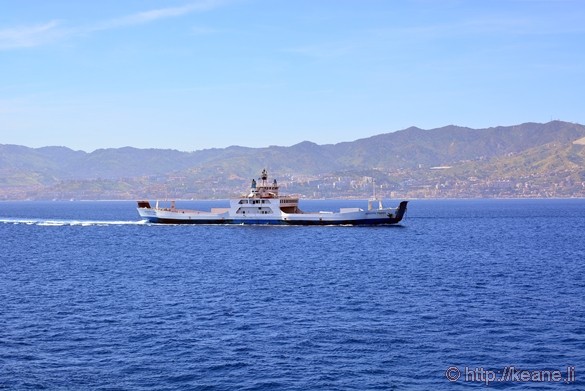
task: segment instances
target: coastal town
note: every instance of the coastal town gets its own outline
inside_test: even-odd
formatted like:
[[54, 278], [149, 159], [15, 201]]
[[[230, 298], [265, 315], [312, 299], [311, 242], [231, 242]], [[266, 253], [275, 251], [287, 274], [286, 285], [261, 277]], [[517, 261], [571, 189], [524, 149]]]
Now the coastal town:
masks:
[[[405, 198], [411, 199], [426, 198], [568, 198], [585, 197], [585, 181], [575, 172], [567, 171], [553, 178], [548, 175], [532, 174], [515, 178], [503, 177], [487, 177], [455, 175], [449, 167], [434, 167], [411, 170], [369, 170], [365, 172], [348, 172], [332, 174], [314, 175], [275, 174], [283, 194], [294, 194], [306, 199], [365, 199], [373, 196], [392, 199]], [[92, 200], [109, 199], [113, 200], [146, 198], [153, 199], [223, 199], [240, 195], [246, 192], [250, 179], [228, 174], [207, 177], [200, 175], [190, 175], [147, 176], [115, 180], [99, 179], [62, 181], [49, 187], [33, 186], [4, 186], [0, 188], [0, 200]]]

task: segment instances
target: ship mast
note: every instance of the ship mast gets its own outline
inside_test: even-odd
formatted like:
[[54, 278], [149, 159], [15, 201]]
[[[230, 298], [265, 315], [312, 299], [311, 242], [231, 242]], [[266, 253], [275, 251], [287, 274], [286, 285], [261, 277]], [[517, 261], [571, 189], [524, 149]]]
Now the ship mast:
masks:
[[377, 199], [376, 195], [376, 191], [375, 178], [372, 178], [373, 190], [373, 194], [371, 199], [369, 200], [368, 201], [368, 210], [372, 210], [374, 209], [373, 204], [376, 201], [378, 201], [378, 209], [381, 210], [383, 209], [382, 201], [381, 197], [380, 199]]

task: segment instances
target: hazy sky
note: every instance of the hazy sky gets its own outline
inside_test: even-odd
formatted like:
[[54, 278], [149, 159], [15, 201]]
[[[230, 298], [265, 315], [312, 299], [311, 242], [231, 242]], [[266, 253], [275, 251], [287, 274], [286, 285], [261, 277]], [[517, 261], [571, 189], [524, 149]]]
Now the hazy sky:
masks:
[[89, 1], [67, 0], [0, 0], [0, 144], [19, 144], [33, 147], [59, 145], [88, 151], [109, 147], [171, 148], [187, 151], [213, 147], [291, 145], [307, 139], [321, 144], [347, 141], [413, 126], [432, 128], [453, 124], [478, 128], [527, 122], [547, 122], [552, 119], [585, 123], [585, 1], [579, 0], [419, 0], [405, 1], [395, 0], [111, 0]]

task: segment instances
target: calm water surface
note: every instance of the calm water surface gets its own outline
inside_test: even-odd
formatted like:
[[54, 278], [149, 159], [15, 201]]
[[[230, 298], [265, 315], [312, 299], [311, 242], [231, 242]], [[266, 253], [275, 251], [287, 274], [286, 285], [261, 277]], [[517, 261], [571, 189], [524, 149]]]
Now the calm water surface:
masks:
[[[465, 368], [503, 371], [506, 366], [530, 370], [560, 370], [565, 377], [569, 366], [575, 366], [575, 383], [492, 382], [489, 389], [585, 389], [585, 200], [487, 200], [419, 201], [412, 201], [403, 226], [371, 227], [158, 226], [141, 223], [132, 202], [0, 202], [0, 389], [19, 390], [273, 390], [418, 390], [488, 388], [485, 383], [465, 379]], [[301, 206], [307, 210], [331, 210], [344, 206], [365, 206], [365, 201], [306, 201]], [[444, 374], [450, 366], [462, 372], [458, 381], [450, 382]], [[181, 206], [222, 206], [222, 201], [185, 203]]]

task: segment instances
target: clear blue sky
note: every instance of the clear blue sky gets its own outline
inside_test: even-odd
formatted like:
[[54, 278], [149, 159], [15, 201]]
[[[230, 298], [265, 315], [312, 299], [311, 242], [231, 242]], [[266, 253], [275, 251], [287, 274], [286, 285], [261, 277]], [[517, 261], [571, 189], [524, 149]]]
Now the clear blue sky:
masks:
[[354, 0], [115, 0], [86, 1], [68, 0], [0, 0], [0, 143], [32, 146], [60, 145], [88, 151], [109, 147], [170, 148], [189, 151], [212, 147], [290, 145], [306, 140], [324, 144], [357, 139], [414, 126], [428, 129], [453, 124], [478, 128], [557, 119], [585, 123], [585, 0], [414, 0], [410, 1]]

